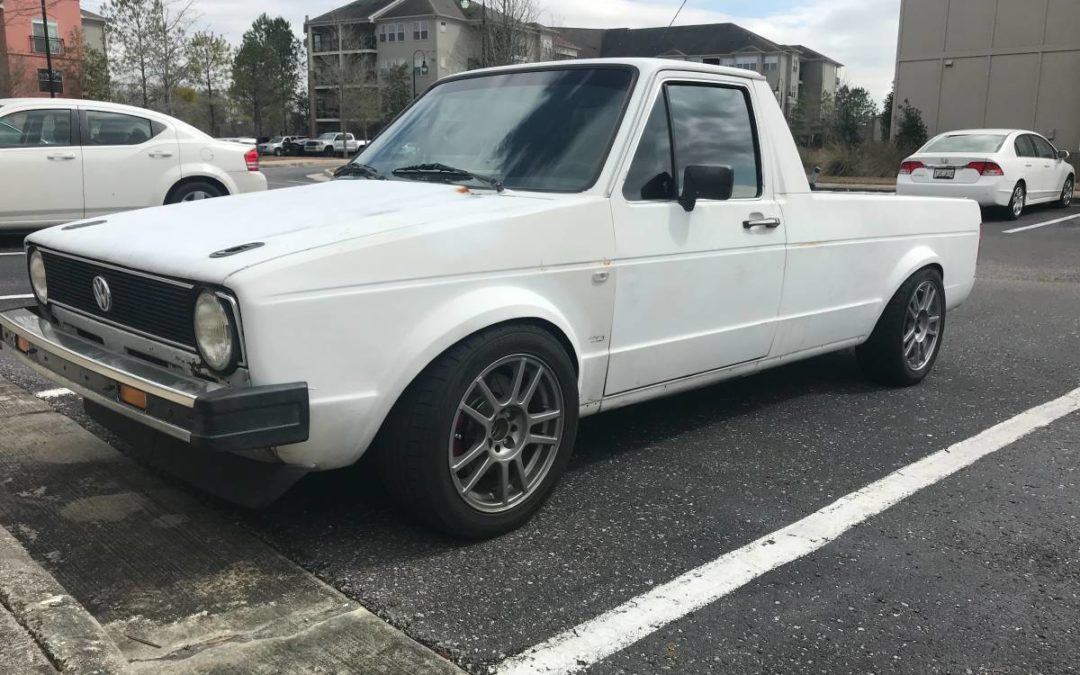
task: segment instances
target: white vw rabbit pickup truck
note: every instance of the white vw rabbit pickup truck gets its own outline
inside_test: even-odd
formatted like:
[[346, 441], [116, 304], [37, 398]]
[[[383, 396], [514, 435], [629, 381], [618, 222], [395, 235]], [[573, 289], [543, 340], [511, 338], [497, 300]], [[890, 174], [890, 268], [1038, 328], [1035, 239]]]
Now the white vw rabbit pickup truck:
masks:
[[[92, 414], [168, 442], [175, 465], [208, 452], [229, 464], [229, 476], [273, 470], [289, 476], [350, 466], [367, 453], [400, 504], [439, 530], [471, 539], [494, 536], [521, 525], [541, 507], [569, 463], [579, 418], [849, 347], [870, 376], [887, 385], [913, 386], [929, 374], [941, 352], [947, 315], [972, 292], [980, 237], [980, 208], [972, 201], [812, 192], [774, 94], [759, 74], [687, 62], [625, 59], [519, 66], [466, 73], [441, 80], [399, 117], [331, 182], [288, 190], [151, 209], [39, 231], [26, 241], [35, 305], [0, 314], [3, 343], [32, 368], [81, 394]], [[211, 484], [216, 467], [187, 475]]]

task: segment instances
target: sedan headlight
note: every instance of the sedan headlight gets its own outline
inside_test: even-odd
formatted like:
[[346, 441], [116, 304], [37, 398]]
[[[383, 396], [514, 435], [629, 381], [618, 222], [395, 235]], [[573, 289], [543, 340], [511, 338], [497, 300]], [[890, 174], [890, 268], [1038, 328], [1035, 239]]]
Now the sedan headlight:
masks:
[[215, 371], [226, 372], [235, 365], [235, 358], [238, 352], [236, 344], [236, 332], [229, 312], [216, 294], [210, 291], [203, 291], [197, 299], [194, 314], [194, 324], [196, 341], [200, 353], [205, 362]]
[[29, 265], [29, 269], [30, 279], [33, 291], [36, 297], [40, 303], [45, 304], [48, 302], [48, 289], [45, 265], [43, 257], [40, 251], [35, 250], [30, 254]]

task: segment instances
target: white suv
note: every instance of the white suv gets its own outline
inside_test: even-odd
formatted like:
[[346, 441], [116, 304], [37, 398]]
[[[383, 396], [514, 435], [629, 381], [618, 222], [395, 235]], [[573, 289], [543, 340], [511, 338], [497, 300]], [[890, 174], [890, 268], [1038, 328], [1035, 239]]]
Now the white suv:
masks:
[[332, 132], [328, 132], [307, 141], [304, 147], [305, 154], [316, 154], [331, 157], [337, 155], [349, 155], [357, 153], [360, 149], [366, 145], [366, 141], [358, 141], [352, 133], [345, 134]]
[[266, 190], [268, 181], [260, 171], [256, 148], [216, 140], [184, 122], [162, 114], [130, 106], [81, 100], [39, 99], [0, 99], [0, 180], [4, 197], [0, 202], [0, 229], [31, 229], [133, 209]]

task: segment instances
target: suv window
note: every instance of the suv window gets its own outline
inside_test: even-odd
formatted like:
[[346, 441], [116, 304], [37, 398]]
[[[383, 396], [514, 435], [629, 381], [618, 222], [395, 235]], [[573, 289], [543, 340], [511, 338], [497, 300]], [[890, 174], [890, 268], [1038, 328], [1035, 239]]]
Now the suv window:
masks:
[[68, 146], [73, 145], [72, 111], [67, 109], [49, 109], [16, 112], [0, 118], [0, 147], [57, 146]]
[[1057, 153], [1052, 144], [1040, 136], [1030, 136], [1035, 146], [1037, 156], [1046, 159], [1056, 159]]
[[1022, 157], [1036, 157], [1037, 153], [1034, 145], [1029, 135], [1021, 135], [1016, 139], [1015, 148], [1017, 156]]
[[[685, 167], [696, 165], [732, 167], [735, 180], [733, 200], [760, 197], [762, 181], [757, 138], [748, 91], [737, 87], [679, 83], [666, 86], [650, 117], [624, 185], [624, 196], [632, 201], [676, 198]], [[671, 153], [671, 137], [676, 145]]]
[[138, 145], [146, 142], [155, 136], [163, 130], [163, 126], [156, 127], [150, 120], [130, 115], [112, 112], [92, 111], [85, 111], [88, 135], [85, 145], [100, 146], [113, 146]]

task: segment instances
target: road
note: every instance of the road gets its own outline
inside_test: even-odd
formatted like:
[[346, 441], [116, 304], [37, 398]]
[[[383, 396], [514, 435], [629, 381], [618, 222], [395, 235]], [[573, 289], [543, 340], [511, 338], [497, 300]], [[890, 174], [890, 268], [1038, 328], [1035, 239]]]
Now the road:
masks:
[[[273, 507], [254, 513], [212, 501], [214, 508], [291, 559], [418, 640], [478, 673], [629, 602], [628, 617], [648, 611], [651, 590], [775, 533], [892, 473], [1076, 389], [1080, 361], [1080, 207], [1065, 212], [1036, 207], [1018, 223], [988, 220], [984, 226], [977, 288], [969, 304], [950, 316], [944, 349], [935, 372], [921, 387], [889, 390], [863, 380], [849, 351], [830, 355], [749, 378], [583, 420], [574, 463], [547, 507], [526, 528], [495, 541], [469, 544], [443, 539], [401, 518], [363, 467], [308, 477]], [[578, 664], [592, 673], [719, 672], [845, 673], [849, 672], [1074, 673], [1080, 653], [1080, 413], [1055, 420], [860, 524], [852, 523], [833, 541], [821, 541], [806, 555], [752, 578], [703, 606], [676, 612], [673, 620], [619, 650], [600, 648]], [[0, 258], [0, 295], [27, 293], [21, 255]], [[15, 365], [0, 351], [0, 373], [35, 392], [54, 387]], [[48, 400], [73, 419], [107, 437], [83, 416], [77, 398], [58, 394]], [[0, 250], [18, 250], [18, 241], [9, 237]], [[1007, 231], [1063, 219], [1072, 219], [1011, 233]], [[274, 176], [275, 185], [301, 179]]]

